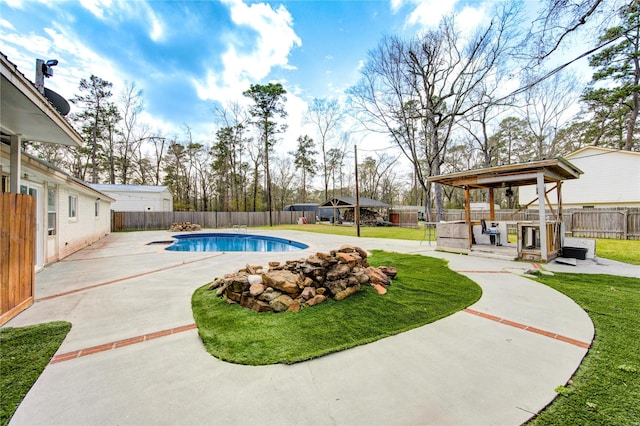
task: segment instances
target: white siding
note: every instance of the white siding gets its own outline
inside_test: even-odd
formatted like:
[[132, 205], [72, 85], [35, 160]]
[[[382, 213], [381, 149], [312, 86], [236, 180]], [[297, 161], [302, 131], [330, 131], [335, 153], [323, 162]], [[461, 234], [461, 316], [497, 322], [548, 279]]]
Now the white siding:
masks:
[[94, 187], [115, 200], [111, 205], [111, 210], [116, 211], [173, 211], [173, 197], [169, 190], [164, 187], [159, 187], [143, 186], [136, 190], [137, 185], [95, 185]]
[[[111, 218], [110, 217], [110, 203], [105, 200], [99, 200], [100, 208], [98, 217], [95, 216], [95, 203], [97, 198], [94, 193], [88, 194], [80, 191], [76, 188], [71, 188], [67, 186], [60, 186], [58, 192], [58, 260], [63, 258], [84, 247], [91, 244], [110, 233]], [[69, 195], [77, 196], [78, 200], [77, 218], [69, 218]]]
[[[563, 207], [568, 208], [574, 207], [579, 208], [590, 206], [597, 208], [626, 207], [640, 207], [640, 154], [623, 151], [618, 151], [595, 148], [589, 148], [577, 152], [574, 156], [570, 155], [565, 158], [584, 172], [579, 179], [564, 181], [562, 188]], [[519, 196], [520, 204], [524, 205], [536, 197], [535, 186], [529, 186], [519, 188]], [[550, 202], [557, 205], [556, 192], [552, 190], [549, 194]], [[547, 183], [547, 191], [553, 186]], [[537, 206], [536, 202], [529, 207]]]

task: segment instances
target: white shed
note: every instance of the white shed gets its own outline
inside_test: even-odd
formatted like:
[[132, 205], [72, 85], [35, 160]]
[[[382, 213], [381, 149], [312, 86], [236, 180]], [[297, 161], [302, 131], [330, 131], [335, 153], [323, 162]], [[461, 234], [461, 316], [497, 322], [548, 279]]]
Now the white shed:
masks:
[[108, 195], [116, 201], [111, 204], [112, 211], [173, 211], [173, 197], [167, 186], [141, 185], [105, 184], [90, 184], [93, 188]]
[[[585, 173], [579, 179], [568, 181], [563, 184], [562, 202], [564, 209], [577, 208], [599, 208], [640, 207], [640, 153], [592, 146], [587, 146], [564, 157]], [[524, 206], [536, 198], [535, 186], [519, 187], [519, 203]], [[548, 195], [552, 204], [557, 205], [557, 200], [553, 192]], [[532, 203], [528, 208], [537, 208], [537, 203]]]

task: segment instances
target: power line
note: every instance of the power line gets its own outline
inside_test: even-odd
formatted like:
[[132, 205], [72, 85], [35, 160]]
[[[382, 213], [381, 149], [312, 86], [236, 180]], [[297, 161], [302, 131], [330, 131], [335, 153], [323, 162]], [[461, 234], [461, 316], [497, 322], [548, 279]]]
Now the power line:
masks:
[[[580, 55], [572, 60], [557, 67], [546, 74], [530, 83], [499, 99], [496, 102], [502, 101], [512, 96], [517, 95], [526, 91], [530, 89], [537, 84], [543, 81], [552, 76], [579, 60], [594, 53], [595, 52], [612, 43], [622, 37], [626, 34], [626, 32], [622, 32], [615, 37]], [[636, 25], [628, 30], [632, 31], [640, 27], [640, 25]]]

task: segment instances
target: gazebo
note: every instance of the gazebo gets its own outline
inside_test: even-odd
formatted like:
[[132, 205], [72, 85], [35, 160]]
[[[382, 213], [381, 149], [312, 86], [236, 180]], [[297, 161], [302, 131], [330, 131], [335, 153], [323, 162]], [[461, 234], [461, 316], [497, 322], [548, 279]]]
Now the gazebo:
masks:
[[[512, 221], [517, 227], [517, 259], [547, 262], [558, 256], [563, 241], [562, 222], [562, 181], [570, 179], [578, 179], [582, 171], [563, 158], [555, 158], [510, 165], [507, 165], [430, 177], [429, 182], [464, 189], [465, 205], [465, 220], [456, 222], [441, 222], [437, 224], [437, 248], [441, 250], [471, 253], [481, 239], [497, 247], [501, 244], [501, 235], [507, 236], [507, 221], [496, 222], [494, 207], [494, 192], [496, 188], [504, 188], [508, 190], [514, 187], [536, 185], [536, 198], [523, 207], [524, 208], [538, 201], [539, 221]], [[470, 190], [484, 190], [488, 191], [489, 217], [478, 222], [471, 221]], [[547, 195], [556, 190], [558, 203], [555, 211]], [[548, 190], [546, 184], [551, 186]]]
[[334, 220], [337, 219], [335, 212], [341, 208], [352, 209], [356, 209], [356, 201], [359, 208], [378, 209], [386, 209], [390, 208], [390, 205], [373, 199], [360, 197], [357, 201], [356, 197], [346, 196], [344, 197], [336, 197], [329, 200], [319, 206], [320, 209], [332, 209], [334, 212]]

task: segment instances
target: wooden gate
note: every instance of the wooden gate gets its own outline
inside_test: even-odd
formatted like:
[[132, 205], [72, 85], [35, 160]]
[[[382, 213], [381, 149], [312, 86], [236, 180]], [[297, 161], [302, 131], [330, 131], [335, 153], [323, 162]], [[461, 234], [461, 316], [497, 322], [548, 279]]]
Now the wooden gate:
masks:
[[10, 193], [1, 193], [0, 204], [0, 307], [0, 326], [33, 304], [34, 296], [35, 252], [35, 230], [36, 226], [35, 211], [35, 198], [29, 195]]

